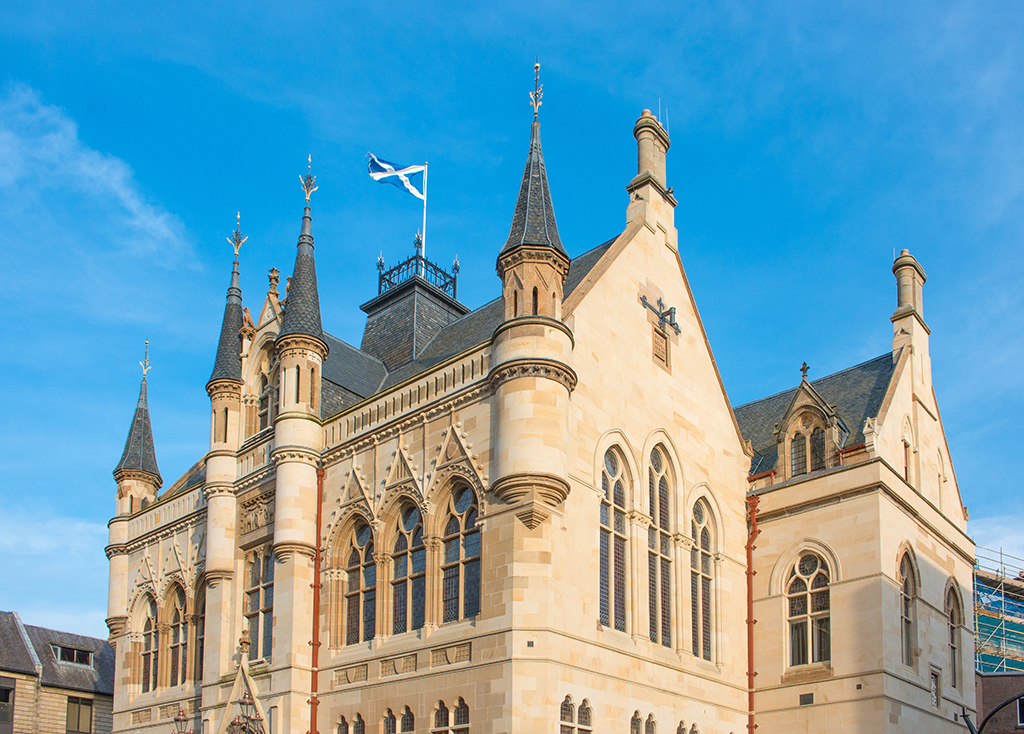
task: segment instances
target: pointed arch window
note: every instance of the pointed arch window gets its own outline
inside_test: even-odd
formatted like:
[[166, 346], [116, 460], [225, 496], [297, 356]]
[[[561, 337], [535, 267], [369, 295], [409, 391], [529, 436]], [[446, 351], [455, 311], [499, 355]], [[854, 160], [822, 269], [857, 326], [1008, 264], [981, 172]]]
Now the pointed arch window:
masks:
[[187, 675], [187, 650], [188, 626], [185, 620], [186, 606], [186, 599], [184, 591], [178, 586], [173, 597], [168, 647], [169, 659], [169, 686], [173, 687], [185, 683]]
[[667, 459], [660, 448], [654, 448], [650, 456], [649, 479], [649, 503], [652, 525], [648, 531], [648, 566], [649, 636], [651, 641], [667, 647], [672, 646], [671, 617], [671, 562], [671, 501]]
[[711, 530], [711, 512], [702, 499], [698, 500], [693, 507], [691, 525], [691, 539], [693, 543], [691, 550], [691, 621], [692, 651], [693, 655], [711, 661], [712, 615], [712, 584], [713, 576]]
[[404, 734], [406, 734], [414, 731], [415, 727], [415, 717], [410, 708], [407, 705], [404, 709], [400, 722], [400, 731]]
[[365, 723], [361, 715], [357, 713], [355, 721], [353, 723], [353, 734], [365, 734]]
[[915, 627], [914, 612], [915, 614], [916, 580], [913, 564], [908, 553], [903, 554], [900, 564], [900, 584], [901, 646], [902, 660], [905, 665], [912, 666], [914, 661]]
[[811, 434], [810, 441], [810, 468], [812, 472], [826, 469], [825, 442], [825, 432], [820, 426], [816, 426]]
[[194, 652], [195, 661], [193, 671], [193, 678], [196, 683], [201, 683], [203, 678], [203, 662], [205, 647], [206, 591], [204, 582], [197, 593], [195, 599]]
[[652, 712], [648, 717], [645, 723], [645, 727], [644, 734], [656, 734], [657, 725]]
[[960, 629], [963, 619], [961, 605], [954, 589], [950, 588], [946, 598], [946, 613], [948, 628], [948, 649], [949, 679], [951, 688], [959, 690], [961, 682], [961, 656]]
[[642, 730], [643, 722], [639, 711], [635, 711], [630, 721], [630, 734], [642, 734]]
[[251, 642], [252, 658], [259, 658], [270, 659], [272, 650], [274, 590], [273, 586], [274, 574], [274, 559], [269, 545], [248, 554], [248, 565], [246, 577], [246, 590], [245, 615]]
[[272, 402], [272, 397], [269, 376], [265, 373], [261, 373], [260, 378], [260, 393], [258, 405], [258, 423], [259, 431], [269, 427], [270, 423], [270, 415]]
[[157, 680], [159, 648], [159, 632], [157, 628], [157, 608], [155, 602], [151, 597], [148, 601], [148, 608], [143, 627], [142, 658], [142, 692], [145, 693], [157, 689]]
[[615, 630], [626, 631], [626, 570], [627, 558], [626, 501], [626, 483], [623, 463], [614, 449], [609, 449], [605, 454], [602, 472], [602, 487], [604, 495], [600, 507], [600, 623], [605, 626], [614, 626]]
[[476, 616], [480, 608], [480, 565], [481, 543], [480, 531], [476, 524], [478, 513], [476, 497], [472, 489], [465, 487], [454, 491], [449, 501], [448, 518], [444, 532], [444, 554], [442, 570], [443, 623]]
[[570, 697], [567, 695], [560, 705], [560, 734], [574, 734], [575, 730], [574, 724], [575, 722], [575, 708]]
[[447, 734], [450, 720], [450, 713], [443, 700], [439, 702], [434, 714], [434, 731], [438, 734]]
[[337, 734], [349, 734], [349, 725], [347, 721], [343, 715], [339, 724], [337, 728]]
[[383, 721], [383, 734], [397, 734], [397, 723], [396, 718], [391, 709], [388, 709]]
[[396, 539], [393, 550], [393, 573], [392, 590], [393, 612], [393, 634], [401, 634], [409, 630], [421, 629], [424, 625], [425, 615], [426, 554], [423, 536], [422, 519], [420, 511], [416, 505], [409, 503], [402, 507], [396, 531]]
[[791, 476], [799, 476], [807, 473], [807, 438], [803, 434], [798, 432], [793, 437], [791, 441]]
[[469, 734], [470, 713], [469, 708], [465, 701], [460, 697], [454, 713], [454, 720], [455, 728], [452, 730], [452, 734]]
[[346, 644], [355, 644], [359, 642], [372, 640], [376, 633], [376, 565], [374, 557], [374, 542], [372, 529], [365, 523], [361, 523], [357, 527], [350, 541], [347, 565], [346, 619]]
[[828, 567], [820, 557], [812, 553], [805, 553], [790, 570], [787, 583], [788, 617], [790, 636], [790, 665], [795, 666], [830, 661], [830, 576]]

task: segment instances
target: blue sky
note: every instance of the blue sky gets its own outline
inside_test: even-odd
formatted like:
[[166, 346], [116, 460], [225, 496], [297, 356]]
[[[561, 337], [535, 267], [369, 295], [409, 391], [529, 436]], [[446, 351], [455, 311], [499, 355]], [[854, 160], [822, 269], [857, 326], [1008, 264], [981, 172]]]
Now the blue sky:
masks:
[[978, 541], [1024, 555], [1024, 504], [1015, 488], [1024, 354], [1024, 247], [1024, 5], [1006, 3], [569, 3], [245, 3], [154, 4], [41, 2], [0, 6], [0, 251], [8, 284], [2, 365], [8, 391], [6, 419], [0, 425], [0, 500], [2, 504], [0, 608], [18, 610], [26, 621], [105, 637], [106, 523], [114, 508], [113, 466], [118, 461], [137, 395], [143, 340], [151, 341], [150, 403], [160, 466], [167, 486], [203, 455], [208, 443], [208, 380], [230, 272], [229, 233], [242, 212], [242, 287], [247, 306], [259, 309], [271, 266], [290, 273], [303, 203], [297, 180], [311, 152], [320, 188], [312, 200], [324, 328], [358, 344], [364, 318], [357, 306], [375, 295], [375, 257], [394, 263], [408, 255], [421, 216], [415, 199], [367, 178], [365, 152], [404, 163], [430, 161], [429, 256], [442, 264], [461, 259], [460, 297], [474, 307], [497, 295], [494, 258], [506, 235], [528, 145], [533, 57], [542, 60], [544, 149], [561, 238], [573, 256], [621, 232], [636, 153], [631, 128], [642, 108], [660, 109], [672, 136], [667, 182], [675, 188], [681, 254], [733, 405], [795, 386], [804, 359], [814, 379], [889, 350], [896, 288], [890, 270], [894, 250], [910, 248], [930, 276], [924, 293], [936, 389], [960, 486]]

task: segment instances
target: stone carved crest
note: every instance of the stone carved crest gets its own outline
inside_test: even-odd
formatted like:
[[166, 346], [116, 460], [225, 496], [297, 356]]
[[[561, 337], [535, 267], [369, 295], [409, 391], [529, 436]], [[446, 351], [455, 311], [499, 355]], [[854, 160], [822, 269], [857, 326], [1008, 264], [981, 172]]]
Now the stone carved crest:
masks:
[[245, 502], [241, 508], [241, 533], [249, 533], [268, 526], [274, 522], [275, 501], [272, 494], [268, 493]]

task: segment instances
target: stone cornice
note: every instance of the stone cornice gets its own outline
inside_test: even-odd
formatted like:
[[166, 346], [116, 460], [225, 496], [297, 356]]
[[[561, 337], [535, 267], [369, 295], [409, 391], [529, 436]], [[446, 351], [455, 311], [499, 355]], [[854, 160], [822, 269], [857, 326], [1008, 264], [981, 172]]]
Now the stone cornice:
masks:
[[210, 449], [206, 455], [207, 460], [211, 458], [225, 457], [233, 459], [237, 459], [237, 453], [235, 450], [226, 448]]
[[207, 384], [206, 389], [212, 401], [220, 397], [232, 397], [238, 399], [241, 397], [241, 392], [244, 384], [242, 380], [218, 379]]
[[496, 340], [499, 335], [505, 331], [521, 326], [534, 325], [540, 325], [561, 331], [569, 337], [571, 345], [575, 348], [575, 341], [573, 333], [565, 323], [557, 319], [551, 317], [540, 315], [531, 315], [518, 317], [501, 323], [495, 330], [492, 336], [492, 342]]
[[278, 336], [275, 343], [276, 351], [279, 359], [286, 355], [290, 355], [295, 352], [310, 351], [316, 353], [322, 361], [328, 352], [328, 348], [325, 342], [313, 336], [302, 334], [286, 334], [288, 335]]
[[130, 480], [136, 480], [152, 484], [158, 491], [161, 487], [163, 482], [161, 477], [141, 470], [123, 469], [114, 473], [114, 478], [117, 483]]
[[522, 377], [540, 377], [553, 380], [563, 385], [571, 395], [577, 383], [577, 376], [574, 370], [563, 363], [552, 360], [536, 358], [537, 359], [522, 359], [505, 362], [493, 368], [489, 374], [488, 379], [492, 390], [496, 391], [501, 385], [510, 380]]
[[497, 272], [502, 281], [505, 271], [523, 263], [534, 263], [551, 264], [559, 274], [563, 283], [568, 272], [570, 263], [569, 258], [549, 245], [518, 245], [509, 252], [498, 257]]
[[128, 551], [128, 543], [122, 543], [120, 544], [113, 544], [106, 546], [104, 550], [106, 556], [110, 561], [114, 556], [126, 555]]
[[210, 482], [205, 485], [203, 489], [204, 496], [208, 503], [213, 497], [224, 496], [235, 496], [235, 491], [233, 483], [229, 482]]

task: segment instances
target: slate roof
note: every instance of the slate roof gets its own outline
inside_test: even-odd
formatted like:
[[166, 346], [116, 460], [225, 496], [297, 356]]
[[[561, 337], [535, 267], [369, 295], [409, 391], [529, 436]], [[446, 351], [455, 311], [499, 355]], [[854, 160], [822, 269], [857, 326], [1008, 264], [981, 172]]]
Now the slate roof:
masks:
[[[35, 665], [38, 660], [42, 685], [52, 687], [112, 696], [114, 677], [114, 651], [106, 640], [24, 624], [14, 612], [0, 612], [0, 671], [21, 673], [35, 676], [37, 672]], [[92, 666], [57, 661], [50, 644], [58, 645], [93, 652]]]
[[508, 239], [502, 249], [501, 254], [507, 252], [520, 245], [526, 244], [551, 246], [564, 255], [566, 254], [558, 234], [543, 157], [541, 146], [539, 122], [533, 121], [529, 152], [519, 192]]
[[[878, 357], [847, 369], [810, 382], [812, 386], [829, 405], [834, 405], [838, 416], [848, 431], [843, 448], [861, 445], [865, 439], [863, 430], [866, 419], [877, 416], [883, 400], [891, 382], [899, 355], [888, 352]], [[783, 418], [799, 388], [795, 387], [768, 397], [736, 407], [734, 411], [744, 439], [750, 440], [755, 453], [751, 463], [750, 475], [766, 472], [776, 467], [778, 447], [774, 433], [775, 427]]]
[[242, 340], [240, 332], [243, 326], [242, 295], [239, 282], [239, 263], [236, 256], [233, 266], [231, 281], [227, 294], [227, 299], [214, 368], [209, 382], [223, 379], [241, 381], [241, 362]]
[[[412, 378], [457, 355], [488, 341], [503, 318], [502, 301], [498, 297], [442, 328], [414, 360], [389, 373], [381, 361], [329, 334], [324, 335], [331, 349], [323, 369], [323, 378], [341, 389], [365, 398]], [[563, 290], [565, 299], [571, 294], [617, 238], [613, 238], [572, 260]], [[336, 413], [355, 402], [346, 402], [346, 395], [331, 394], [324, 397], [325, 418], [335, 413], [325, 411], [333, 409]]]
[[277, 338], [292, 335], [305, 335], [314, 337], [323, 341], [324, 335], [322, 328], [314, 255], [314, 241], [311, 232], [311, 218], [309, 206], [304, 209], [301, 233], [298, 242], [296, 260], [288, 292], [282, 327]]
[[147, 383], [144, 377], [141, 383], [139, 399], [128, 434], [124, 450], [120, 461], [114, 469], [115, 474], [123, 470], [143, 471], [153, 475], [162, 481], [157, 464], [147, 399]]

